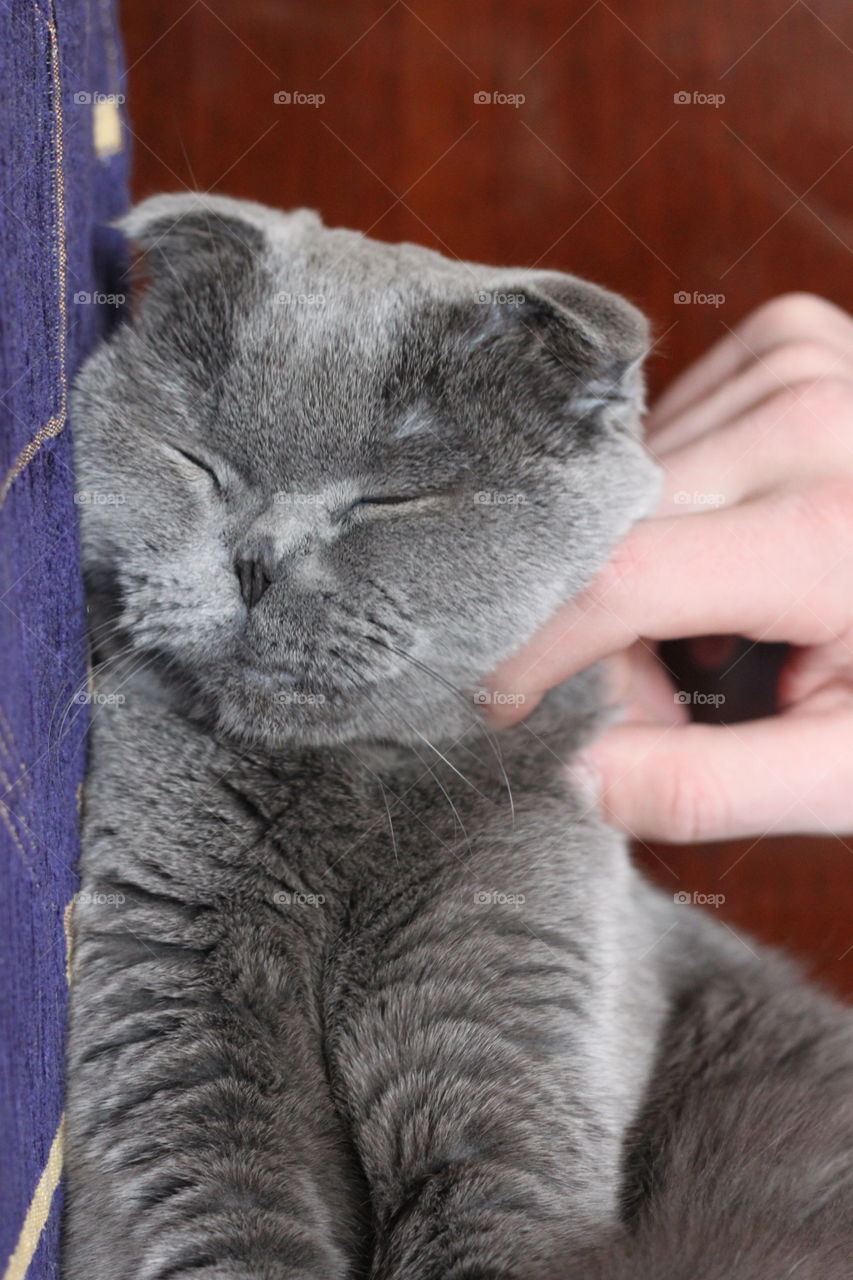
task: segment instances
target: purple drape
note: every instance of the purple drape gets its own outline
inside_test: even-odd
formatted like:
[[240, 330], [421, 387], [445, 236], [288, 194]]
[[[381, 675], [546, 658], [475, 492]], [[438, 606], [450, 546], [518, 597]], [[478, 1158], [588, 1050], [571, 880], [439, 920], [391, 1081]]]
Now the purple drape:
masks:
[[69, 380], [117, 308], [100, 296], [121, 293], [121, 240], [102, 224], [125, 208], [127, 181], [126, 137], [117, 103], [123, 92], [121, 50], [110, 0], [10, 0], [0, 8], [0, 536], [0, 1123], [0, 1274], [12, 1280], [50, 1280], [58, 1275], [64, 1026], [67, 996], [68, 926], [75, 885], [79, 793], [84, 764], [87, 708], [84, 626], [67, 403]]

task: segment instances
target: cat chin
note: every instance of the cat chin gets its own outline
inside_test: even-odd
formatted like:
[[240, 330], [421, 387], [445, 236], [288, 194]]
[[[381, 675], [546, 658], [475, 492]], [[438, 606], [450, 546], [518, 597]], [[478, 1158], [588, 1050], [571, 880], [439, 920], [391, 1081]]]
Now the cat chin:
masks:
[[360, 742], [382, 743], [405, 747], [422, 745], [425, 739], [434, 744], [451, 743], [483, 726], [474, 703], [468, 708], [452, 699], [446, 703], [432, 698], [428, 704], [408, 705], [401, 711], [399, 699], [384, 696], [378, 688], [369, 699], [354, 702], [350, 696], [345, 702], [330, 696], [304, 693], [292, 688], [259, 696], [257, 689], [221, 689], [212, 701], [218, 731], [230, 740], [245, 747], [277, 752], [295, 747], [324, 748]]

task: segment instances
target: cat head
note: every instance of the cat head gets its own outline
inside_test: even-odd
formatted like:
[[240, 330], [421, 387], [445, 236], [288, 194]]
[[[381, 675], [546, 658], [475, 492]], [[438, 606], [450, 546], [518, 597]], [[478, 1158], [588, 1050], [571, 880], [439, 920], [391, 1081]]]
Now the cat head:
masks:
[[130, 643], [208, 712], [221, 731], [272, 749], [290, 742], [323, 744], [362, 738], [408, 741], [459, 735], [480, 715], [477, 692], [488, 673], [601, 567], [614, 543], [654, 502], [657, 474], [640, 444], [641, 362], [648, 340], [646, 322], [630, 304], [593, 284], [557, 272], [496, 269], [455, 261], [413, 244], [381, 244], [350, 231], [325, 228], [310, 211], [284, 213], [224, 197], [175, 195], [146, 199], [122, 224], [140, 250], [147, 279], [126, 321], [85, 365], [76, 382], [73, 405], [85, 570], [94, 602], [110, 605]]

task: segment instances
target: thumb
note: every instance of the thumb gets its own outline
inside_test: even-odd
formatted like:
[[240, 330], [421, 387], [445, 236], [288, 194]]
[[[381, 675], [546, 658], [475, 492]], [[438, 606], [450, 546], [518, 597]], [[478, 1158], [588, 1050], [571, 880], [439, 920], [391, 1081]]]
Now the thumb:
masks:
[[851, 828], [853, 804], [844, 798], [850, 791], [839, 771], [853, 749], [853, 715], [846, 711], [834, 714], [784, 715], [736, 725], [691, 724], [679, 726], [624, 725], [608, 730], [569, 767], [592, 780], [603, 814], [612, 824], [639, 839], [689, 843], [761, 835], [769, 832], [837, 834]]

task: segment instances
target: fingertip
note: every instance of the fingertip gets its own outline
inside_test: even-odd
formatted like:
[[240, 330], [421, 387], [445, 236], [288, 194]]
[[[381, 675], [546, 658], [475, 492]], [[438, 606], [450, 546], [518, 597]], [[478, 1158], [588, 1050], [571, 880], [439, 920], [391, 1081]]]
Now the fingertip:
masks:
[[666, 838], [662, 833], [665, 823], [662, 818], [661, 777], [660, 760], [663, 743], [671, 730], [666, 726], [621, 724], [604, 731], [583, 753], [583, 768], [596, 782], [598, 808], [607, 824], [625, 835], [639, 840]]
[[610, 825], [621, 831], [628, 830], [617, 809], [612, 808], [614, 768], [618, 768], [619, 748], [623, 726], [617, 726], [603, 733], [578, 756], [571, 761], [570, 775], [584, 797], [593, 802]]
[[489, 727], [497, 729], [508, 728], [520, 722], [533, 712], [544, 696], [542, 692], [530, 693], [517, 692], [506, 690], [493, 690], [489, 696], [489, 701], [483, 705], [483, 716]]
[[600, 772], [589, 756], [589, 752], [585, 751], [571, 758], [566, 766], [566, 772], [570, 783], [579, 798], [587, 805], [597, 807], [600, 803], [602, 787], [602, 781]]

